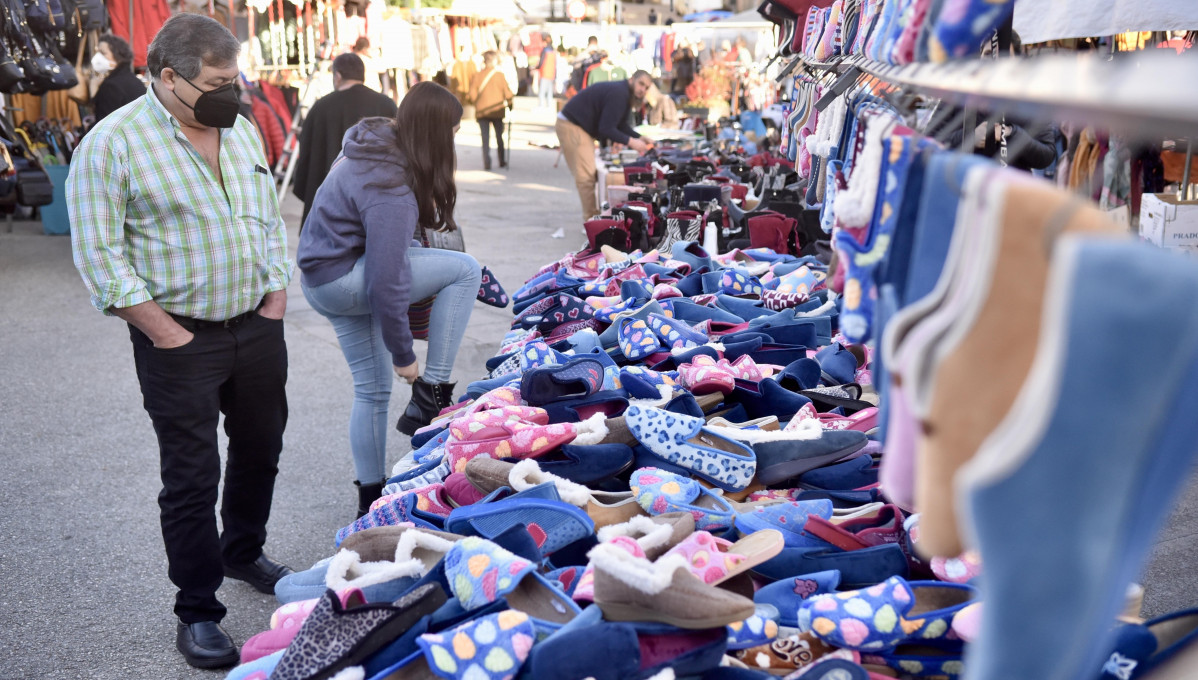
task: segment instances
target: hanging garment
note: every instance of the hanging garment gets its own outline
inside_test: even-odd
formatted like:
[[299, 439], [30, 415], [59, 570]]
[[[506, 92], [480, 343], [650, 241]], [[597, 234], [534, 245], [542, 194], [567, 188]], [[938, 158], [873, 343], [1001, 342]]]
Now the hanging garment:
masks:
[[277, 161], [283, 150], [285, 134], [280, 120], [269, 104], [264, 95], [256, 91], [252, 93], [252, 109], [254, 118], [262, 133], [264, 141], [264, 151], [268, 161], [273, 166]]
[[388, 69], [413, 70], [416, 65], [413, 49], [411, 24], [398, 17], [393, 17], [386, 20], [381, 30], [380, 51], [378, 62], [379, 66]]
[[108, 0], [107, 6], [109, 11], [112, 33], [129, 41], [134, 54], [134, 67], [146, 67], [146, 53], [149, 45], [153, 38], [172, 13], [166, 0], [139, 0], [132, 5], [134, 10], [132, 40], [130, 40], [130, 4], [125, 0]]
[[268, 102], [272, 109], [279, 118], [285, 133], [291, 130], [293, 122], [292, 119], [292, 112], [288, 104], [284, 93], [278, 88], [264, 81], [259, 81], [258, 86], [266, 97]]

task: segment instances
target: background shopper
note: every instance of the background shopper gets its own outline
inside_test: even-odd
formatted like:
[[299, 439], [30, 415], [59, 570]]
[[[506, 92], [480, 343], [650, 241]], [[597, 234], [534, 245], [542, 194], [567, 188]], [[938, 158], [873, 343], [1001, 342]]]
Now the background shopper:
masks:
[[538, 68], [538, 81], [537, 86], [538, 102], [541, 107], [547, 109], [554, 109], [555, 84], [557, 79], [558, 54], [553, 45], [552, 38], [549, 33], [543, 33], [542, 37], [545, 45], [541, 52]]
[[507, 167], [503, 134], [504, 121], [507, 109], [511, 107], [514, 95], [506, 79], [496, 67], [497, 53], [493, 51], [488, 51], [483, 54], [484, 68], [474, 75], [470, 85], [468, 100], [474, 104], [481, 134], [484, 169], [491, 170], [490, 149], [490, 130], [494, 129], [500, 168]]
[[[359, 492], [358, 515], [364, 514], [379, 496], [385, 479], [387, 418], [393, 374], [412, 384], [413, 397], [397, 427], [409, 436], [452, 403], [451, 371], [480, 286], [481, 275], [478, 263], [466, 253], [419, 247], [413, 240], [419, 230], [452, 230], [456, 199], [454, 141], [463, 108], [450, 91], [430, 81], [412, 87], [393, 119], [367, 118], [347, 132], [343, 153], [318, 191], [298, 251], [302, 289], [311, 306], [332, 322], [354, 379], [354, 399], [348, 430]], [[421, 377], [407, 317], [409, 302], [435, 296], [429, 323], [427, 367]]]
[[334, 91], [315, 102], [304, 120], [294, 174], [293, 194], [304, 202], [301, 224], [307, 219], [315, 194], [327, 175], [332, 164], [341, 151], [342, 141], [346, 131], [363, 118], [377, 116], [394, 117], [397, 107], [392, 99], [365, 86], [363, 81], [366, 76], [365, 67], [360, 57], [349, 52], [335, 58], [332, 65]]
[[99, 122], [114, 111], [145, 95], [146, 89], [144, 84], [132, 71], [133, 53], [128, 43], [119, 37], [112, 35], [105, 35], [99, 39], [96, 51], [92, 59], [92, 67], [97, 74], [106, 74], [92, 98], [95, 120]]
[[642, 153], [648, 149], [648, 144], [631, 128], [630, 121], [633, 106], [640, 103], [653, 83], [651, 76], [646, 71], [636, 71], [629, 79], [594, 84], [584, 89], [569, 100], [558, 115], [556, 130], [562, 152], [574, 180], [581, 201], [584, 221], [592, 219], [599, 211], [596, 194], [597, 176], [595, 164], [595, 141], [626, 145]]
[[[148, 65], [153, 87], [141, 100], [108, 116], [84, 137], [73, 158], [66, 186], [75, 263], [90, 291], [95, 308], [127, 321], [144, 404], [158, 437], [163, 488], [158, 497], [170, 579], [176, 585], [177, 647], [190, 665], [206, 668], [232, 666], [239, 658], [237, 646], [219, 624], [227, 610], [215, 595], [225, 576], [246, 581], [261, 592], [273, 594], [274, 582], [292, 571], [262, 553], [287, 416], [287, 352], [282, 321], [292, 263], [287, 259], [286, 232], [265, 158], [252, 124], [237, 113], [238, 41], [222, 24], [202, 15], [184, 13], [167, 20], [148, 48]], [[217, 429], [222, 413], [229, 442], [221, 509], [223, 532], [218, 532], [215, 509], [222, 474]]]

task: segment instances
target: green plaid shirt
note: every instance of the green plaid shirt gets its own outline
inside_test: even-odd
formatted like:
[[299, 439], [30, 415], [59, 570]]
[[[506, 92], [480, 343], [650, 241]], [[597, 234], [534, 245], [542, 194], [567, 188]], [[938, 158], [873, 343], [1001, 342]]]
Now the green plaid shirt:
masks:
[[180, 125], [157, 98], [151, 86], [144, 97], [106, 117], [84, 137], [73, 158], [66, 186], [75, 264], [90, 291], [93, 305], [108, 314], [111, 307], [122, 308], [153, 300], [169, 313], [206, 320], [225, 320], [255, 308], [266, 293], [286, 289], [294, 265], [287, 257], [285, 224], [281, 216], [272, 176], [267, 171], [260, 140], [251, 122], [240, 116], [232, 129], [221, 130], [219, 160], [224, 186], [185, 136]]

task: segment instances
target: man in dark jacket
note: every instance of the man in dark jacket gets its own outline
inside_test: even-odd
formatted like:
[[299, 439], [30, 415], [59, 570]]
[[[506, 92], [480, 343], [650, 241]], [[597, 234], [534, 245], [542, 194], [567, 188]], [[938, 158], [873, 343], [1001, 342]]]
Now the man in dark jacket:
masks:
[[293, 194], [304, 202], [303, 221], [306, 221], [313, 200], [340, 151], [345, 132], [363, 118], [375, 116], [395, 117], [397, 107], [395, 102], [388, 97], [372, 90], [363, 84], [365, 76], [365, 66], [361, 58], [351, 52], [335, 58], [332, 65], [334, 91], [313, 104], [302, 124], [297, 161], [293, 177]]
[[649, 147], [630, 126], [630, 115], [634, 103], [639, 106], [654, 81], [646, 71], [636, 71], [630, 79], [597, 83], [586, 88], [570, 99], [559, 114], [555, 129], [559, 140], [561, 150], [573, 177], [582, 203], [584, 222], [599, 213], [596, 193], [597, 177], [595, 163], [595, 142], [626, 145], [642, 153]]

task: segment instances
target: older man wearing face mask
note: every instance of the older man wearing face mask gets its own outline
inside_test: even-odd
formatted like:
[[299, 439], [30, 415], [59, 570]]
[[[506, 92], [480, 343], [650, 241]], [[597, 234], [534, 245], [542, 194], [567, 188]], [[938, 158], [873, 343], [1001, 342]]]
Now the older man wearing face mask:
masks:
[[146, 89], [142, 81], [136, 77], [132, 69], [133, 53], [128, 43], [119, 37], [107, 34], [99, 39], [91, 64], [94, 72], [105, 77], [92, 97], [95, 119], [97, 123], [119, 108], [144, 96]]
[[[287, 352], [282, 321], [292, 269], [274, 184], [252, 123], [237, 114], [238, 41], [224, 26], [206, 16], [184, 13], [167, 20], [148, 49], [151, 89], [137, 101], [109, 115], [85, 136], [72, 159], [66, 188], [75, 263], [97, 309], [127, 322], [144, 405], [158, 438], [162, 490], [157, 496], [170, 580], [175, 584], [176, 646], [190, 665], [205, 668], [232, 666], [239, 660], [238, 648], [219, 624], [227, 610], [215, 595], [225, 576], [238, 579], [267, 594], [290, 569], [263, 554], [287, 411]], [[216, 430], [222, 413], [228, 441], [219, 532], [215, 513], [222, 470]]]

